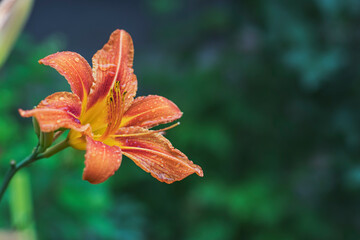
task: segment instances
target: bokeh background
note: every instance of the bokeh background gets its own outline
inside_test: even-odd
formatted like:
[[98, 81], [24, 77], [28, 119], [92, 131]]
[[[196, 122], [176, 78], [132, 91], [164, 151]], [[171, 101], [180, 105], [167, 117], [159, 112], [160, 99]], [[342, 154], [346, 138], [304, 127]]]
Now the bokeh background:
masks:
[[0, 229], [5, 232], [16, 231], [31, 239], [187, 239], [191, 240], [262, 239], [359, 239], [360, 225], [360, 2], [356, 0], [316, 0], [312, 1], [258, 0], [148, 0], [134, 1], [36, 0], [30, 18], [7, 61], [0, 71], [0, 177], [4, 176], [10, 159], [20, 160], [29, 153], [37, 142], [30, 119], [21, 119], [17, 112], [18, 108], [30, 109], [52, 92], [69, 90], [66, 80], [53, 69], [37, 64], [38, 60], [57, 51], [68, 50], [78, 52], [90, 61], [93, 54], [104, 45], [112, 31], [118, 28], [125, 29], [132, 35], [135, 48], [134, 68], [139, 82], [138, 95], [158, 94], [173, 100], [184, 113], [180, 126], [168, 132], [166, 136], [204, 170], [204, 178], [193, 175], [180, 182], [169, 185], [157, 181], [126, 158], [115, 175], [103, 184], [93, 185], [81, 180], [84, 152], [68, 149], [51, 158], [39, 161], [18, 173], [0, 206]]

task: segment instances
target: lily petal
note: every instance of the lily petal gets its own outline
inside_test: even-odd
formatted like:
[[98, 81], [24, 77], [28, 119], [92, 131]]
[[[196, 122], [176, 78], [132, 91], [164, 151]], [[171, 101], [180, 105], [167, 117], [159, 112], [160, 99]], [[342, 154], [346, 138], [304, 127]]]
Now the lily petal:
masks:
[[96, 53], [93, 58], [93, 73], [95, 81], [92, 87], [87, 108], [91, 108], [95, 103], [100, 101], [106, 97], [114, 86], [116, 82], [120, 82], [120, 88], [121, 96], [125, 95], [125, 109], [127, 109], [131, 104], [136, 93], [137, 87], [137, 80], [132, 68], [133, 64], [134, 51], [133, 44], [131, 37], [125, 30], [115, 30], [111, 35], [109, 41], [105, 44], [103, 48]]
[[171, 101], [163, 97], [154, 95], [150, 95], [146, 97], [139, 97], [135, 99], [133, 103], [130, 107], [125, 113], [122, 119], [120, 127], [134, 126], [138, 126], [148, 128], [174, 121], [178, 119], [182, 116], [182, 113], [176, 105]]
[[85, 168], [83, 174], [83, 180], [86, 180], [93, 184], [98, 184], [103, 182], [113, 175], [120, 166], [122, 157], [121, 149], [117, 146], [109, 146], [99, 141], [95, 141], [90, 137], [86, 136], [87, 143], [85, 159]]
[[65, 51], [67, 52], [59, 52], [48, 56], [40, 60], [39, 63], [50, 66], [57, 70], [60, 74], [64, 76], [70, 84], [72, 92], [76, 94], [80, 99], [81, 101], [89, 94], [91, 86], [94, 80], [93, 79], [91, 68], [86, 60], [80, 55], [74, 52]]
[[168, 140], [160, 134], [140, 127], [127, 127], [119, 129], [119, 130], [113, 140], [115, 144], [121, 147], [123, 154], [131, 159], [141, 168], [147, 172], [151, 173], [152, 176], [162, 182], [170, 183], [181, 180], [191, 174], [195, 173], [200, 176], [203, 176], [203, 172], [200, 166], [196, 165], [186, 157], [186, 155], [174, 148]]
[[25, 111], [19, 108], [19, 112], [22, 117], [35, 117], [39, 123], [41, 131], [45, 132], [49, 132], [54, 131], [60, 128], [70, 128], [82, 132], [86, 131], [89, 127], [89, 125], [82, 126], [80, 122], [79, 118], [81, 111], [81, 102], [78, 96], [74, 94], [67, 92], [58, 92], [49, 96], [42, 101], [40, 103], [35, 109]]

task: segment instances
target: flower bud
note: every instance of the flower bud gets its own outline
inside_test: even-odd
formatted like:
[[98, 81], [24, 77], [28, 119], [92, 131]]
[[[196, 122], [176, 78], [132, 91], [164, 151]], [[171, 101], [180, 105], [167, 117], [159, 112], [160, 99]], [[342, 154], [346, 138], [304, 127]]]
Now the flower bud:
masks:
[[32, 0], [3, 0], [0, 4], [0, 67], [5, 61], [14, 44], [26, 21], [31, 11], [32, 6], [34, 1]]

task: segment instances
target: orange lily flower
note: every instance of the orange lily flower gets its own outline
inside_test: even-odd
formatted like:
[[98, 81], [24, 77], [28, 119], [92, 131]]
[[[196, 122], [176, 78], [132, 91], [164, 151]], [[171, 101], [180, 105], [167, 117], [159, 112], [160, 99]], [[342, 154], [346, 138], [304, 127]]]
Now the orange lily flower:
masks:
[[36, 117], [42, 132], [50, 132], [63, 128], [70, 129], [67, 139], [69, 145], [77, 149], [86, 150], [85, 159], [85, 167], [83, 173], [83, 179], [95, 184], [102, 183], [115, 173], [120, 166], [123, 154], [131, 159], [141, 168], [160, 181], [168, 183], [181, 180], [189, 175], [195, 173], [203, 177], [202, 169], [187, 158], [185, 154], [174, 148], [171, 144], [161, 133], [177, 125], [178, 124], [159, 130], [148, 130], [160, 124], [168, 123], [180, 118], [183, 114], [174, 103], [164, 97], [153, 95], [135, 98], [137, 87], [137, 79], [133, 71], [133, 57], [134, 51], [131, 37], [125, 30], [117, 30], [112, 33], [108, 42], [92, 57], [93, 69], [82, 56], [73, 52], [60, 52], [50, 55], [39, 61], [40, 64], [48, 65], [52, 67], [65, 77], [70, 85], [72, 92], [57, 92], [44, 99], [35, 109], [26, 111], [18, 109], [22, 117]]

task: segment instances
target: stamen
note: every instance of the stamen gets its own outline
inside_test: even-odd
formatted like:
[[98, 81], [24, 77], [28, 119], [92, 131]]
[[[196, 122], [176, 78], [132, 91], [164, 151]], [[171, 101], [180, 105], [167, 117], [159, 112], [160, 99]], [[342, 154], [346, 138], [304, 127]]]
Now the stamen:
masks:
[[179, 123], [181, 122], [178, 122], [168, 127], [162, 129], [156, 130], [152, 130], [148, 132], [140, 133], [129, 134], [113, 135], [110, 136], [114, 137], [130, 137], [141, 136], [150, 134], [155, 133], [159, 133], [160, 131], [160, 133], [173, 128], [181, 124]]
[[120, 82], [116, 81], [114, 86], [110, 93], [108, 100], [108, 122], [109, 124], [106, 129], [102, 136], [101, 135], [100, 140], [103, 140], [108, 137], [111, 133], [115, 131], [119, 128], [124, 111], [124, 101], [126, 92], [122, 94], [121, 95]]

